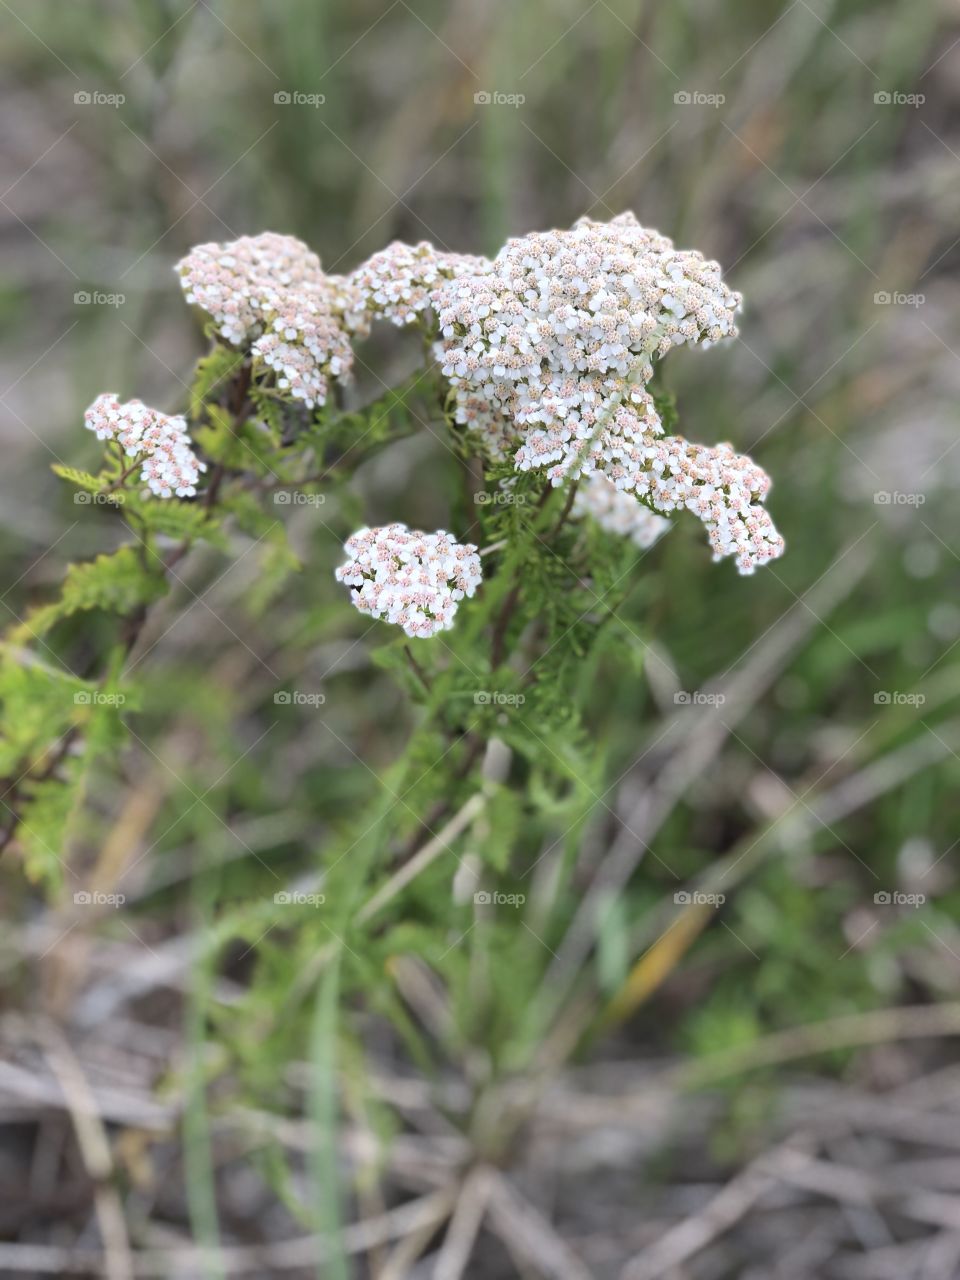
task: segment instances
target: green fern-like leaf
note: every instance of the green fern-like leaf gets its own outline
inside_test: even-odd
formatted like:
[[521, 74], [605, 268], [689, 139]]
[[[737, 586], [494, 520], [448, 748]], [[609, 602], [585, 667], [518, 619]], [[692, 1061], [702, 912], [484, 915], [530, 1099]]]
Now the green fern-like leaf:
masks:
[[245, 357], [240, 353], [230, 348], [217, 344], [209, 354], [199, 360], [195, 370], [193, 383], [190, 389], [190, 415], [195, 419], [202, 417], [206, 402], [223, 391], [230, 379], [241, 368]]
[[0, 775], [5, 801], [4, 826], [12, 819], [16, 822], [16, 836], [28, 877], [54, 888], [59, 883], [66, 850], [66, 833], [82, 801], [85, 780], [94, 761], [114, 755], [127, 738], [121, 714], [136, 704], [136, 689], [126, 685], [122, 692], [117, 682], [123, 651], [117, 648], [105, 681], [97, 685], [50, 666], [27, 652], [8, 647], [0, 655]]
[[88, 472], [68, 466], [54, 463], [51, 468], [55, 474], [84, 491], [97, 492], [103, 488], [103, 480]]
[[80, 704], [77, 700], [90, 695], [90, 685], [41, 662], [29, 660], [29, 655], [11, 648], [5, 651], [0, 662], [0, 775], [13, 778], [37, 761], [75, 720]]
[[290, 577], [301, 570], [301, 561], [287, 541], [285, 532], [281, 538], [269, 537], [259, 557], [259, 572], [245, 599], [245, 606], [254, 617], [264, 614]]
[[27, 797], [21, 808], [16, 837], [22, 853], [25, 873], [31, 881], [53, 887], [60, 883], [65, 859], [68, 828], [71, 818], [81, 799], [83, 772], [78, 762], [72, 761], [68, 765], [70, 776], [67, 780], [47, 779], [23, 784]]
[[60, 621], [78, 612], [96, 610], [125, 614], [162, 596], [168, 588], [163, 575], [144, 566], [133, 547], [126, 546], [111, 554], [104, 554], [89, 562], [73, 565], [68, 569], [60, 599], [31, 612], [27, 620], [12, 632], [11, 639], [16, 643], [25, 643], [31, 636], [40, 637]]
[[278, 449], [272, 428], [258, 420], [249, 420], [237, 425], [230, 413], [216, 405], [207, 405], [207, 423], [194, 431], [195, 440], [208, 458], [232, 470], [254, 473], [262, 477], [287, 478], [280, 472], [288, 451]]
[[218, 518], [196, 502], [180, 501], [172, 498], [161, 502], [129, 496], [124, 509], [149, 532], [176, 540], [203, 540], [223, 550], [227, 549], [228, 543]]
[[522, 802], [517, 793], [505, 787], [497, 787], [490, 798], [485, 815], [477, 825], [476, 848], [483, 860], [496, 870], [502, 872], [506, 871], [514, 845], [520, 833], [522, 821]]

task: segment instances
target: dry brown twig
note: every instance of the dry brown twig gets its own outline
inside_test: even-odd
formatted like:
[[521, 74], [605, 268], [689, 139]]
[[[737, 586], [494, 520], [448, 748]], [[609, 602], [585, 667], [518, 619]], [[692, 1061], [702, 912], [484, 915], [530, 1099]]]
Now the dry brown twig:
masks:
[[461, 1185], [452, 1217], [433, 1271], [433, 1280], [461, 1280], [468, 1264], [492, 1193], [496, 1175], [493, 1170], [483, 1165], [477, 1165], [468, 1172]]
[[103, 1273], [107, 1280], [133, 1280], [133, 1260], [121, 1198], [111, 1181], [114, 1171], [111, 1149], [102, 1118], [81, 1066], [63, 1033], [52, 1023], [44, 1021], [36, 1025], [45, 1047], [46, 1058], [61, 1087], [66, 1107], [69, 1112], [85, 1167], [93, 1185], [93, 1195], [97, 1219], [103, 1243]]
[[621, 1280], [659, 1280], [686, 1262], [712, 1241], [727, 1231], [750, 1212], [764, 1195], [792, 1172], [801, 1172], [811, 1162], [810, 1141], [800, 1136], [793, 1136], [773, 1150], [763, 1153], [738, 1174], [699, 1212], [681, 1221], [657, 1241], [655, 1245], [627, 1264], [621, 1272]]

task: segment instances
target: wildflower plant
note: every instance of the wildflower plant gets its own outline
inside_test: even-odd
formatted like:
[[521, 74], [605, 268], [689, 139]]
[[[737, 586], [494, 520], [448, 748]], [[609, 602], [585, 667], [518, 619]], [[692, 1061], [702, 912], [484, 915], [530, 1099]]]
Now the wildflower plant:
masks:
[[473, 595], [481, 580], [480, 560], [475, 546], [458, 544], [445, 531], [429, 534], [409, 530], [401, 523], [376, 529], [361, 529], [348, 539], [345, 548], [349, 559], [335, 571], [337, 580], [357, 588], [350, 597], [360, 611], [402, 627], [407, 636], [425, 638], [452, 627], [459, 600]]
[[[590, 682], [614, 650], [616, 609], [644, 576], [656, 573], [661, 543], [690, 512], [705, 528], [713, 555], [749, 575], [784, 551], [765, 505], [770, 480], [728, 444], [693, 444], [677, 433], [674, 403], [658, 386], [659, 362], [680, 344], [703, 349], [735, 337], [740, 298], [723, 283], [719, 267], [624, 216], [511, 239], [493, 259], [394, 243], [345, 276], [327, 275], [315, 253], [290, 236], [267, 234], [196, 247], [175, 268], [186, 302], [198, 312], [210, 341], [185, 402], [172, 414], [103, 393], [85, 413], [102, 455], [93, 470], [57, 467], [65, 482], [126, 532], [110, 551], [70, 568], [61, 587], [8, 632], [2, 653], [4, 816], [0, 843], [16, 848], [30, 877], [58, 889], [89, 789], [120, 762], [137, 720], [147, 656], [164, 638], [154, 613], [180, 594], [190, 608], [194, 567], [245, 559], [249, 581], [243, 608], [260, 623], [285, 591], [298, 600], [300, 625], [272, 635], [271, 667], [293, 676], [334, 633], [388, 669], [404, 691], [406, 748], [376, 776], [368, 764], [322, 848], [302, 843], [325, 904], [293, 931], [272, 891], [278, 873], [265, 857], [268, 889], [224, 911], [207, 941], [212, 953], [239, 936], [259, 955], [274, 991], [278, 964], [287, 976], [288, 999], [279, 1009], [252, 977], [249, 1010], [263, 1039], [294, 1055], [304, 1023], [290, 1016], [315, 989], [320, 1022], [360, 983], [402, 953], [423, 956], [443, 970], [452, 990], [471, 991], [457, 1035], [487, 1043], [484, 1020], [496, 1002], [479, 999], [470, 955], [455, 944], [486, 912], [490, 888], [519, 900], [518, 885], [556, 838], [558, 886], [570, 872], [569, 851], [596, 807], [605, 762], [588, 726]], [[354, 479], [362, 464], [400, 449], [410, 435], [424, 435], [446, 481], [429, 499], [446, 528], [411, 529]], [[507, 992], [535, 989], [552, 954], [550, 927], [538, 924], [543, 947], [532, 956], [505, 923], [493, 921], [484, 981]], [[423, 352], [422, 362], [396, 386], [366, 391], [367, 337], [379, 325], [381, 337]], [[551, 1013], [508, 1000], [514, 1019], [497, 1040], [507, 1069], [529, 1056]], [[293, 534], [299, 508], [290, 495], [311, 499], [316, 538]], [[383, 1006], [415, 1053], [417, 1036], [386, 995]], [[363, 749], [331, 725], [345, 753], [359, 757]], [[263, 717], [275, 716], [276, 686], [263, 694]]]

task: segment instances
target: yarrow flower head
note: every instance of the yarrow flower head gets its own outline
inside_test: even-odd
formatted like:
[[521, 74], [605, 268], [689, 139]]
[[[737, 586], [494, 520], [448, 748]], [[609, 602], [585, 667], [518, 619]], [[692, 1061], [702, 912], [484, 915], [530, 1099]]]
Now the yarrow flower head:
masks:
[[346, 278], [324, 274], [317, 256], [295, 237], [266, 233], [223, 244], [209, 243], [197, 246], [176, 266], [187, 301], [200, 307], [212, 318], [220, 335], [235, 346], [247, 348], [277, 374], [277, 387], [310, 408], [325, 403], [331, 378], [348, 378], [353, 362], [350, 334], [363, 334], [368, 326], [358, 291]]
[[452, 381], [484, 391], [521, 427], [541, 423], [547, 446], [539, 451], [542, 463], [557, 458], [574, 464], [580, 445], [589, 440], [603, 411], [628, 397], [631, 386], [646, 384], [653, 375], [652, 358], [681, 343], [714, 342], [736, 333], [733, 316], [742, 299], [723, 284], [718, 265], [691, 251], [677, 251], [669, 239], [640, 226], [629, 212], [607, 224], [583, 218], [567, 231], [539, 232], [508, 241], [486, 271], [460, 274], [433, 290], [440, 323], [444, 372]]
[[762, 503], [770, 490], [770, 478], [746, 456], [736, 454], [728, 443], [710, 447], [689, 442], [682, 437], [665, 435], [658, 419], [641, 418], [630, 405], [617, 409], [611, 425], [592, 454], [593, 463], [620, 491], [636, 494], [657, 511], [666, 513], [686, 509], [699, 517], [707, 529], [715, 561], [731, 555], [740, 573], [747, 574], [783, 553], [784, 543]]
[[397, 327], [415, 323], [431, 304], [431, 292], [444, 280], [451, 280], [464, 273], [479, 274], [491, 267], [489, 261], [480, 257], [436, 250], [428, 241], [413, 246], [397, 241], [368, 259], [348, 277], [350, 283], [358, 292], [364, 309], [370, 316], [390, 319]]
[[335, 571], [337, 580], [353, 587], [350, 598], [359, 611], [400, 626], [409, 637], [426, 638], [450, 628], [460, 600], [473, 595], [481, 580], [480, 559], [475, 545], [457, 543], [450, 534], [442, 530], [432, 533], [409, 530], [405, 524], [395, 523], [378, 528], [363, 528], [352, 535], [345, 544], [348, 560]]
[[575, 516], [591, 518], [607, 533], [629, 538], [639, 549], [648, 550], [671, 526], [670, 520], [653, 512], [630, 495], [620, 490], [602, 474], [596, 472], [582, 482], [575, 495], [572, 510]]
[[734, 318], [742, 299], [722, 282], [719, 266], [696, 252], [676, 250], [668, 238], [640, 226], [628, 212], [605, 224], [584, 218], [567, 231], [539, 232], [509, 241], [486, 271], [461, 274], [436, 286], [431, 296], [440, 324], [439, 352], [445, 374], [455, 386], [456, 419], [481, 434], [489, 452], [498, 457], [512, 447], [517, 470], [544, 469], [553, 485], [600, 472], [622, 492], [636, 494], [659, 512], [688, 508], [705, 523], [716, 558], [731, 555], [744, 574], [783, 552], [783, 541], [762, 505], [770, 481], [752, 462], [723, 445], [713, 449], [665, 435], [654, 401], [646, 388], [654, 373], [653, 361], [681, 343], [707, 345], [737, 334]]
[[155, 495], [164, 498], [194, 496], [200, 473], [206, 470], [206, 465], [198, 460], [191, 447], [185, 420], [182, 416], [168, 416], [135, 400], [123, 403], [113, 393], [104, 393], [97, 398], [84, 413], [85, 426], [96, 433], [98, 439], [116, 441], [128, 458], [142, 457], [141, 479]]

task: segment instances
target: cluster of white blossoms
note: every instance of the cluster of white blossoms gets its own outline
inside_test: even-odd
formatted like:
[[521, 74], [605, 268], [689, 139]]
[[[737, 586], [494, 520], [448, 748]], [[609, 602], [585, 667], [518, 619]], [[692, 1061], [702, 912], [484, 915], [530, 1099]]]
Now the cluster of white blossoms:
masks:
[[364, 310], [369, 316], [388, 319], [399, 327], [414, 323], [431, 304], [431, 294], [440, 283], [465, 273], [479, 274], [491, 267], [489, 261], [483, 258], [438, 250], [427, 241], [414, 246], [397, 241], [372, 256], [350, 275], [350, 283], [358, 292]]
[[784, 542], [762, 502], [770, 491], [770, 478], [748, 457], [736, 454], [728, 443], [708, 447], [664, 434], [658, 419], [637, 414], [633, 406], [622, 406], [615, 411], [611, 428], [602, 434], [600, 446], [592, 452], [592, 465], [621, 491], [636, 494], [657, 511], [667, 513], [687, 509], [705, 524], [715, 561], [731, 555], [740, 573], [747, 574], [783, 553]]
[[670, 520], [653, 512], [633, 497], [619, 489], [602, 474], [594, 473], [582, 482], [575, 495], [572, 510], [575, 516], [592, 518], [606, 532], [630, 539], [639, 549], [648, 550], [671, 526]]
[[116, 441], [128, 458], [142, 458], [141, 479], [155, 495], [164, 498], [194, 496], [200, 473], [206, 470], [206, 465], [198, 460], [191, 447], [185, 419], [181, 416], [168, 416], [135, 400], [123, 403], [113, 393], [104, 393], [97, 398], [84, 413], [85, 426], [96, 433], [98, 439]]
[[579, 444], [589, 440], [600, 414], [627, 396], [632, 385], [645, 384], [653, 374], [652, 358], [683, 342], [714, 342], [736, 333], [734, 315], [742, 300], [722, 283], [719, 266], [693, 251], [676, 251], [669, 239], [640, 226], [632, 214], [623, 214], [606, 224], [583, 218], [570, 230], [539, 232], [508, 241], [489, 267], [480, 272], [463, 272], [434, 289], [445, 374], [454, 382], [481, 390], [521, 428], [538, 423], [549, 443], [538, 452], [542, 462], [566, 457], [575, 462]]
[[770, 488], [770, 478], [745, 455], [737, 455], [727, 443], [709, 447], [689, 442], [681, 436], [666, 435], [649, 395], [635, 392], [630, 403], [618, 406], [581, 456], [581, 470], [587, 477], [602, 476], [624, 495], [635, 495], [656, 512], [690, 511], [705, 524], [715, 561], [731, 555], [740, 573], [748, 574], [783, 552], [784, 544], [763, 504]]
[[[512, 461], [517, 472], [541, 470], [554, 486], [583, 478], [572, 510], [647, 549], [670, 524], [662, 517], [686, 509], [704, 522], [715, 559], [730, 557], [744, 574], [782, 554], [784, 544], [763, 504], [771, 483], [762, 470], [727, 444], [708, 447], [666, 433], [649, 389], [655, 361], [680, 344], [706, 346], [737, 334], [734, 319], [742, 298], [724, 284], [718, 264], [683, 249], [626, 213], [605, 224], [583, 217], [571, 229], [537, 232], [509, 240], [494, 260], [394, 242], [346, 276], [326, 275], [317, 256], [296, 238], [272, 233], [197, 246], [176, 266], [186, 299], [208, 313], [219, 335], [274, 372], [277, 389], [310, 408], [325, 404], [331, 379], [348, 379], [353, 363], [352, 339], [366, 335], [374, 319], [421, 327], [431, 340], [450, 388], [450, 412], [490, 461]], [[459, 600], [473, 594], [481, 579], [478, 551], [443, 532], [421, 533], [393, 524], [354, 533], [345, 546], [350, 559], [336, 571], [360, 611], [401, 626], [409, 636], [429, 636], [450, 626]], [[107, 393], [86, 410], [85, 424], [102, 439], [116, 440], [129, 458], [142, 458], [142, 480], [159, 496], [193, 497], [202, 465], [191, 448], [185, 421]]]
[[212, 318], [220, 335], [233, 345], [248, 349], [276, 374], [278, 388], [311, 408], [325, 403], [331, 378], [347, 378], [353, 363], [350, 335], [366, 332], [366, 315], [358, 291], [348, 278], [325, 275], [317, 256], [295, 237], [266, 233], [223, 244], [209, 243], [197, 246], [176, 266], [187, 301], [200, 307]]
[[409, 637], [425, 638], [450, 628], [460, 600], [473, 595], [481, 580], [480, 559], [475, 545], [458, 543], [443, 529], [432, 534], [409, 530], [405, 524], [395, 523], [377, 528], [363, 528], [352, 535], [344, 545], [349, 559], [335, 571], [337, 580], [353, 587], [351, 599], [361, 612], [400, 626]]
[[534, 233], [511, 241], [483, 270], [464, 270], [437, 285], [430, 296], [441, 329], [438, 346], [444, 373], [455, 387], [455, 419], [480, 434], [493, 457], [512, 451], [517, 470], [544, 469], [553, 485], [600, 472], [622, 492], [635, 493], [658, 511], [691, 510], [705, 523], [716, 558], [730, 555], [744, 574], [782, 553], [783, 543], [762, 503], [770, 481], [752, 462], [723, 445], [711, 449], [665, 434], [647, 385], [653, 376], [653, 361], [681, 343], [708, 345], [736, 334], [735, 314], [742, 300], [723, 283], [718, 265], [694, 251], [678, 251], [668, 238], [640, 226], [629, 212], [606, 224], [583, 218], [571, 230]]

